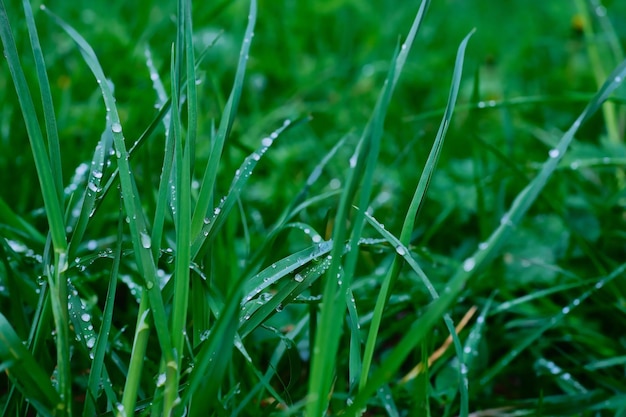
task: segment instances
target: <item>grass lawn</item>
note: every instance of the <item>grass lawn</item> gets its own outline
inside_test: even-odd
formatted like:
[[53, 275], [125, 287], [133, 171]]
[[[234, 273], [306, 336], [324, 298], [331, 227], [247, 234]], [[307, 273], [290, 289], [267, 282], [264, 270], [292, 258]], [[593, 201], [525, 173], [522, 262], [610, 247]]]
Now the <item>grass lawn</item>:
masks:
[[3, 416], [584, 416], [626, 416], [626, 192], [625, 99], [626, 2], [579, 0], [569, 2], [469, 1], [246, 0], [203, 2], [81, 2], [0, 0], [0, 34], [5, 58], [0, 65], [0, 408]]

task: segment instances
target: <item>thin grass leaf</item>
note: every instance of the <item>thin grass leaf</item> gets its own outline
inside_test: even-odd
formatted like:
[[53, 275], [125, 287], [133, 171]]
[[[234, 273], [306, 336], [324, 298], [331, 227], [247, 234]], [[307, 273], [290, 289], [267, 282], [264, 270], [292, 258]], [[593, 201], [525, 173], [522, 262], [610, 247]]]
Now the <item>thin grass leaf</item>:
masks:
[[[280, 311], [300, 294], [310, 287], [313, 282], [326, 272], [330, 264], [330, 259], [326, 257], [321, 260], [313, 259], [311, 264], [299, 271], [279, 289], [275, 294], [263, 293], [256, 299], [251, 299], [249, 294], [244, 300], [249, 300], [242, 305], [243, 315], [241, 318], [239, 332], [243, 338], [250, 334], [253, 330], [263, 324], [274, 314]], [[303, 262], [299, 260], [292, 264], [297, 265]], [[273, 281], [276, 277], [275, 275], [270, 277]], [[287, 270], [286, 267], [283, 272]]]
[[[458, 49], [447, 106], [432, 148], [422, 173], [405, 218], [401, 233], [400, 241], [405, 246], [409, 244], [415, 221], [423, 202], [436, 166], [453, 113], [460, 86], [465, 50], [470, 37], [473, 33], [473, 30], [461, 43]], [[364, 364], [360, 382], [360, 389], [366, 384], [385, 305], [399, 274], [401, 265], [395, 258], [392, 266], [384, 280], [377, 300], [373, 318], [368, 335], [363, 360]], [[454, 326], [449, 322], [448, 327], [452, 335], [454, 332]], [[467, 396], [462, 394], [464, 400], [463, 404], [467, 404]], [[464, 406], [461, 415], [468, 414]], [[468, 393], [465, 389], [464, 394]]]
[[357, 212], [349, 243], [350, 250], [345, 263], [343, 279], [336, 281], [340, 274], [341, 262], [344, 249], [341, 244], [349, 234], [346, 225], [350, 208], [359, 188], [360, 193], [359, 206], [367, 206], [371, 193], [372, 179], [379, 152], [385, 116], [397, 78], [395, 72], [403, 64], [411, 44], [411, 39], [403, 45], [402, 52], [395, 51], [392, 61], [396, 65], [391, 65], [384, 85], [370, 120], [365, 128], [356, 150], [349, 162], [351, 168], [348, 175], [347, 184], [341, 196], [334, 224], [333, 239], [335, 243], [331, 251], [331, 262], [324, 287], [319, 325], [316, 330], [311, 369], [307, 402], [307, 414], [313, 416], [323, 415], [328, 406], [329, 394], [331, 389], [342, 322], [335, 319], [345, 311], [345, 299], [337, 296], [338, 292], [350, 287], [352, 276], [356, 263], [357, 249], [363, 225], [363, 212]]
[[45, 243], [46, 238], [28, 222], [16, 214], [12, 208], [8, 205], [4, 199], [0, 198], [0, 221], [2, 224], [2, 228], [7, 232], [10, 230], [15, 233], [21, 234], [26, 238], [34, 241], [41, 245]]
[[261, 144], [258, 149], [246, 158], [236, 172], [227, 195], [220, 200], [219, 204], [215, 207], [211, 216], [204, 217], [199, 234], [194, 238], [191, 249], [191, 256], [194, 261], [201, 253], [203, 248], [210, 244], [223, 225], [228, 215], [237, 201], [241, 192], [261, 158], [278, 137], [289, 128], [297, 125], [307, 119], [301, 119], [293, 123], [289, 120], [285, 120], [282, 126], [277, 129], [268, 136], [262, 139]]
[[[96, 209], [96, 202], [102, 191], [102, 180], [106, 162], [112, 148], [113, 140], [111, 132], [110, 122], [107, 121], [105, 129], [102, 134], [100, 140], [96, 146], [94, 152], [90, 165], [87, 184], [83, 193], [78, 199], [75, 210], [71, 210], [71, 216], [77, 219], [68, 248], [68, 252], [70, 259], [74, 257], [76, 251], [84, 236], [89, 221], [95, 213]], [[79, 211], [78, 217], [74, 212]]]
[[[434, 300], [438, 299], [439, 295], [425, 273], [416, 261], [412, 257], [407, 247], [402, 244], [400, 240], [387, 231], [373, 216], [365, 213], [366, 220], [393, 246], [397, 254], [405, 260], [418, 276]], [[454, 345], [459, 365], [458, 366], [460, 384], [459, 385], [459, 391], [461, 395], [461, 415], [467, 415], [469, 398], [468, 389], [467, 368], [463, 360], [464, 358], [463, 349], [452, 319], [449, 314], [445, 314], [443, 318]], [[376, 310], [373, 317], [376, 318]]]
[[225, 106], [217, 133], [214, 138], [210, 155], [201, 183], [198, 199], [192, 218], [192, 236], [198, 236], [203, 228], [204, 220], [209, 213], [209, 208], [212, 202], [216, 178], [221, 157], [225, 142], [229, 135], [236, 115], [241, 94], [250, 47], [254, 33], [254, 28], [256, 20], [257, 8], [256, 0], [251, 0], [248, 18], [248, 23], [246, 29], [231, 93]]
[[[64, 253], [67, 247], [62, 209], [56, 185], [58, 181], [55, 177], [46, 149], [34, 106], [26, 79], [22, 69], [3, 1], [0, 1], [0, 35], [4, 48], [6, 57], [22, 111], [32, 150], [43, 199], [49, 224], [53, 244], [56, 252]], [[46, 81], [42, 80], [42, 84]]]
[[263, 261], [268, 254], [268, 249], [274, 243], [279, 232], [283, 230], [285, 224], [302, 210], [318, 201], [334, 196], [336, 192], [329, 194], [323, 194], [318, 197], [314, 197], [308, 200], [306, 198], [311, 188], [317, 181], [320, 177], [325, 167], [338, 151], [346, 142], [347, 136], [343, 136], [337, 143], [322, 159], [314, 168], [307, 179], [304, 186], [280, 215], [277, 220], [271, 228], [265, 239], [255, 254], [251, 258], [242, 276], [248, 277], [253, 274], [260, 266]]
[[121, 123], [112, 91], [95, 54], [91, 47], [75, 30], [54, 14], [44, 8], [53, 19], [76, 43], [85, 61], [94, 75], [102, 93], [108, 117], [110, 121], [118, 167], [124, 205], [130, 228], [133, 246], [138, 269], [145, 280], [145, 287], [147, 292], [161, 350], [166, 364], [174, 364], [171, 343], [163, 301], [160, 293], [157, 278], [156, 267], [151, 250], [151, 241], [143, 211], [139, 199], [139, 194], [131, 171]]
[[590, 290], [586, 291], [567, 305], [563, 307], [559, 313], [551, 317], [546, 323], [517, 342], [514, 348], [500, 359], [489, 371], [482, 375], [478, 383], [482, 386], [486, 384], [505, 367], [509, 365], [520, 353], [530, 346], [548, 330], [556, 325], [568, 315], [572, 311], [592, 295], [596, 291], [601, 288], [612, 280], [621, 275], [626, 269], [626, 264], [623, 264], [607, 277], [600, 280]]
[[[104, 361], [109, 340], [109, 336], [112, 325], [113, 315], [113, 311], [115, 304], [115, 298], [117, 287], [119, 268], [121, 264], [124, 223], [121, 209], [118, 221], [117, 240], [114, 255], [114, 259], [109, 278], [109, 282], [101, 324], [100, 332], [97, 337], [93, 352], [93, 358], [89, 375], [87, 394], [83, 411], [83, 417], [91, 416], [96, 413], [96, 400], [99, 395], [101, 387], [102, 375], [105, 369]], [[109, 397], [109, 403], [117, 405], [116, 398]], [[108, 386], [112, 383], [106, 378]]]
[[49, 376], [39, 365], [36, 360], [23, 344], [4, 315], [0, 313], [0, 355], [1, 365], [17, 388], [32, 405], [44, 416], [50, 416], [66, 413], [65, 404], [51, 383]]
[[[197, 126], [197, 99], [195, 82], [188, 82], [187, 87], [187, 107], [189, 116], [187, 130], [187, 137], [183, 146], [183, 136], [178, 104], [172, 106], [172, 130], [175, 146], [175, 200], [173, 204], [176, 229], [176, 251], [174, 281], [175, 288], [174, 293], [172, 323], [172, 343], [177, 361], [175, 372], [175, 380], [167, 384], [165, 392], [166, 400], [164, 409], [166, 414], [170, 414], [178, 395], [178, 389], [183, 356], [183, 347], [186, 330], [187, 312], [189, 303], [191, 222], [191, 151], [194, 146]], [[173, 63], [172, 74], [172, 103], [180, 103], [179, 79], [186, 58], [187, 76], [189, 80], [195, 80], [193, 45], [191, 41], [192, 22], [191, 17], [191, 5], [189, 1], [179, 0], [178, 5], [178, 32], [176, 58]]]
[[55, 183], [59, 201], [62, 205], [63, 199], [63, 179], [60, 147], [53, 101], [43, 55], [35, 23], [31, 6], [28, 0], [23, 0], [23, 6], [29, 35], [34, 57], [35, 64], [42, 102], [43, 112], [48, 142], [48, 150], [52, 177]]
[[388, 358], [372, 376], [366, 385], [355, 398], [353, 404], [347, 411], [347, 415], [354, 415], [365, 406], [370, 395], [381, 385], [399, 368], [403, 361], [415, 346], [427, 336], [436, 322], [457, 298], [471, 277], [494, 257], [508, 236], [510, 229], [520, 221], [539, 194], [573, 139], [574, 135], [581, 125], [585, 121], [600, 107], [602, 102], [618, 87], [626, 75], [626, 61], [617, 67], [604, 85], [563, 136], [556, 148], [551, 151], [548, 158], [535, 178], [518, 194], [509, 210], [502, 219], [499, 226], [486, 242], [481, 243], [473, 255], [465, 260], [450, 281], [448, 285], [449, 290], [437, 300], [431, 304], [428, 310], [413, 324]]
[[[4, 2], [0, 1], [0, 35], [9, 67], [25, 122], [46, 211], [51, 238], [54, 250], [54, 264], [47, 272], [51, 287], [52, 299], [52, 308], [57, 334], [56, 342], [57, 346], [58, 388], [65, 405], [58, 411], [63, 415], [71, 413], [71, 379], [68, 329], [67, 328], [67, 291], [64, 273], [68, 267], [67, 248], [67, 242], [65, 232], [65, 224], [62, 213], [61, 200], [62, 191], [57, 189], [57, 184], [62, 183], [62, 179], [55, 178], [55, 174], [60, 174], [54, 171], [47, 153], [44, 141], [30, 92], [21, 65], [5, 9]], [[37, 52], [38, 44], [36, 41], [32, 46], [37, 60], [41, 59], [41, 54]], [[31, 19], [30, 24], [31, 37], [36, 36], [36, 30]], [[40, 86], [47, 83], [47, 79], [39, 79]], [[50, 144], [55, 150], [54, 138]], [[53, 116], [47, 115], [49, 121]], [[46, 70], [40, 67], [40, 72]], [[46, 111], [50, 110], [46, 104]], [[49, 95], [42, 99], [47, 100]]]

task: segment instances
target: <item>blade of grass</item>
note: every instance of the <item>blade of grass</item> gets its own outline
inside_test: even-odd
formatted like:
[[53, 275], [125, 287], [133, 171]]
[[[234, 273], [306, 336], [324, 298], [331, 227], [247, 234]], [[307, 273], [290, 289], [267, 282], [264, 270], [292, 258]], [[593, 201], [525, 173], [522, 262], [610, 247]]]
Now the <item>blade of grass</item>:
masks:
[[76, 31], [57, 16], [45, 8], [44, 9], [53, 19], [76, 43], [85, 61], [94, 75], [102, 93], [108, 117], [111, 122], [111, 128], [119, 170], [119, 174], [125, 210], [129, 223], [134, 251], [138, 269], [145, 281], [145, 288], [147, 292], [159, 342], [166, 365], [174, 363], [170, 337], [164, 305], [159, 289], [155, 262], [151, 252], [151, 241], [143, 211], [139, 199], [139, 194], [134, 181], [129, 161], [120, 119], [112, 92], [95, 53], [89, 44]]
[[259, 161], [276, 139], [284, 132], [288, 129], [302, 123], [305, 119], [301, 119], [293, 123], [289, 120], [285, 120], [282, 126], [277, 129], [268, 136], [262, 139], [260, 147], [257, 150], [247, 157], [236, 172], [227, 195], [221, 199], [219, 203], [215, 208], [212, 215], [204, 218], [200, 233], [196, 235], [191, 246], [191, 254], [192, 260], [197, 259], [205, 248], [210, 244], [224, 223], [228, 215], [240, 196], [241, 192]]
[[[102, 375], [104, 368], [104, 360], [109, 339], [109, 335], [112, 324], [119, 269], [122, 255], [122, 249], [124, 224], [121, 207], [118, 221], [117, 242], [114, 254], [114, 259], [109, 278], [109, 282], [101, 325], [100, 331], [97, 337], [93, 358], [89, 375], [88, 385], [83, 412], [84, 417], [91, 416], [96, 414], [96, 399], [98, 398], [101, 387]], [[110, 403], [115, 403], [110, 399]]]
[[[396, 246], [399, 257], [409, 254], [404, 247], [409, 245], [416, 218], [425, 199], [426, 193], [436, 166], [453, 113], [460, 86], [465, 50], [473, 31], [463, 39], [458, 48], [451, 87], [445, 113], [438, 132], [406, 215], [399, 241], [403, 246]], [[400, 258], [396, 257], [382, 284], [376, 304], [366, 344], [363, 361], [364, 365], [359, 387], [363, 388], [367, 381], [384, 309], [400, 271], [401, 263]], [[460, 385], [461, 399], [461, 416], [467, 415], [468, 409], [468, 393], [466, 387], [467, 377], [461, 374], [461, 380], [466, 382]], [[454, 324], [447, 314], [444, 319], [450, 333], [454, 339], [454, 344], [457, 350], [457, 356], [462, 359], [462, 351], [460, 343], [454, 329]], [[438, 294], [434, 290], [432, 285], [427, 284], [427, 278], [416, 263], [414, 268], [427, 286], [433, 298], [438, 298]], [[376, 228], [389, 240], [393, 236], [382, 229]], [[462, 368], [462, 362], [460, 361], [459, 373]], [[368, 216], [368, 220], [374, 220]]]
[[[0, 36], [26, 126], [44, 203], [54, 251], [54, 265], [45, 268], [50, 284], [52, 310], [57, 334], [56, 338], [58, 379], [58, 389], [64, 405], [57, 411], [62, 415], [71, 415], [72, 411], [70, 358], [67, 301], [67, 284], [64, 274], [68, 267], [67, 250], [67, 242], [65, 232], [65, 224], [62, 213], [62, 190], [59, 190], [57, 184], [62, 183], [62, 178], [58, 178], [60, 159], [57, 160], [58, 154], [54, 155], [55, 160], [52, 164], [46, 148], [30, 91], [21, 65], [4, 4], [0, 0]], [[49, 93], [49, 87], [47, 78], [33, 20], [27, 17], [27, 24], [32, 43], [31, 44], [38, 69], [39, 84], [42, 89], [45, 115], [49, 128], [55, 132], [49, 132], [51, 149], [56, 152], [58, 141], [55, 145], [56, 132], [52, 111]], [[25, 10], [27, 16], [29, 11]]]
[[58, 413], [66, 414], [64, 402], [54, 388], [47, 373], [40, 367], [37, 361], [26, 348], [4, 315], [0, 313], [0, 352], [1, 366], [15, 385], [35, 408], [44, 416], [52, 416]]
[[427, 311], [408, 330], [406, 334], [355, 398], [352, 406], [346, 411], [346, 415], [355, 415], [365, 406], [370, 395], [390, 377], [399, 367], [415, 346], [428, 336], [435, 322], [439, 320], [465, 287], [470, 278], [474, 276], [478, 270], [484, 267], [493, 259], [508, 236], [511, 228], [518, 224], [537, 197], [556, 168], [580, 126], [585, 121], [600, 107], [602, 103], [621, 83], [626, 75], [626, 61], [623, 61], [613, 72], [602, 87], [560, 140], [557, 146], [550, 153], [548, 158], [537, 175], [516, 197], [509, 210], [502, 218], [500, 224], [487, 241], [480, 244], [472, 256], [465, 260], [450, 281], [444, 295], [430, 305]]
[[[175, 146], [175, 200], [173, 204], [176, 229], [176, 251], [174, 281], [175, 288], [174, 293], [172, 320], [172, 344], [176, 360], [175, 376], [171, 384], [166, 386], [166, 399], [164, 408], [166, 415], [170, 413], [174, 405], [177, 395], [183, 356], [183, 347], [186, 330], [187, 311], [189, 302], [191, 222], [191, 151], [196, 134], [197, 124], [197, 101], [193, 47], [191, 36], [192, 31], [191, 6], [190, 1], [180, 0], [178, 4], [178, 31], [176, 57], [173, 63], [172, 74], [172, 103], [172, 130]], [[187, 102], [188, 116], [187, 137], [183, 147], [183, 135], [179, 111], [180, 90], [179, 81], [183, 68], [186, 63], [187, 77]]]
[[53, 181], [55, 181], [56, 190], [58, 195], [59, 202], [63, 204], [63, 181], [61, 155], [59, 140], [53, 101], [43, 55], [35, 23], [31, 6], [29, 0], [23, 0], [23, 4], [29, 36], [33, 52], [42, 101], [44, 120], [46, 128], [50, 166]]
[[[418, 276], [434, 300], [438, 299], [439, 295], [425, 273], [419, 265], [413, 258], [405, 245], [388, 231], [373, 217], [366, 213], [366, 219], [376, 230], [382, 236], [393, 246], [398, 256], [405, 260]], [[461, 395], [461, 416], [466, 416], [468, 412], [468, 384], [466, 368], [464, 361], [463, 349], [452, 319], [449, 314], [444, 314], [443, 319], [449, 332], [453, 342], [458, 360], [459, 382], [459, 391]], [[373, 320], [377, 317], [375, 309]]]
[[203, 222], [208, 213], [210, 205], [211, 206], [216, 178], [221, 157], [225, 142], [229, 135], [236, 115], [242, 89], [250, 47], [254, 33], [254, 28], [256, 20], [257, 8], [257, 4], [256, 0], [251, 0], [247, 25], [237, 67], [235, 78], [231, 92], [224, 109], [218, 130], [213, 142], [208, 162], [202, 179], [197, 203], [193, 213], [191, 230], [192, 236], [198, 236], [203, 226]]

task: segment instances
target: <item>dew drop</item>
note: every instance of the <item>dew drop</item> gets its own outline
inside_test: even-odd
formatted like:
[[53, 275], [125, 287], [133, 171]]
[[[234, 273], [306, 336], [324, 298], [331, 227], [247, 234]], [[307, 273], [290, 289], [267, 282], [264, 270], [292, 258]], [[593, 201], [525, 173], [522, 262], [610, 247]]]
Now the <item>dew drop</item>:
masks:
[[486, 250], [489, 246], [490, 245], [486, 242], [481, 242], [478, 246], [479, 249], [482, 250]]
[[469, 257], [471, 258], [467, 258], [463, 263], [463, 267], [462, 265], [464, 271], [469, 272], [473, 270], [475, 266], [475, 261], [473, 257]]
[[142, 246], [146, 249], [149, 249], [151, 246], [151, 239], [149, 235], [145, 232], [141, 232], [140, 235], [141, 242]]
[[116, 122], [112, 124], [111, 129], [113, 133], [120, 133], [122, 132], [122, 128], [121, 124]]
[[561, 152], [557, 149], [551, 149], [549, 152], [550, 159], [551, 158], [555, 158], [559, 157], [560, 153]]
[[401, 246], [397, 246], [396, 248], [396, 252], [401, 256], [404, 256], [406, 253], [405, 249]]
[[564, 308], [563, 306], [562, 313], [563, 314], [568, 314], [570, 312], [570, 308], [569, 306], [565, 306]]
[[90, 337], [86, 342], [86, 347], [90, 349], [94, 347], [96, 342], [96, 338], [94, 337]]
[[268, 147], [272, 145], [273, 143], [273, 139], [269, 137], [266, 137], [262, 139], [262, 145], [266, 147]]
[[149, 281], [146, 283], [146, 287], [148, 290], [152, 289], [154, 285], [153, 282]]
[[208, 224], [210, 223], [210, 219], [211, 218], [208, 217], [204, 218], [203, 222], [204, 224]]
[[220, 207], [216, 207], [214, 210], [214, 214], [217, 215], [221, 212], [221, 208]]
[[87, 323], [90, 319], [90, 315], [87, 313], [83, 313], [81, 316], [81, 320]]
[[297, 282], [302, 282], [304, 281], [304, 277], [300, 274], [298, 273], [294, 276], [294, 280]]

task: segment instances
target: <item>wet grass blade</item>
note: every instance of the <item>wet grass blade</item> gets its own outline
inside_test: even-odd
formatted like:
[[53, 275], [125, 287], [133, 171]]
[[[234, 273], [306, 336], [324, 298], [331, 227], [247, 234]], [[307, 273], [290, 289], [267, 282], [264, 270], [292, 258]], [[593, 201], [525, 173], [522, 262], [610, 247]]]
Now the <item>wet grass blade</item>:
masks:
[[331, 254], [332, 260], [324, 287], [320, 321], [315, 338], [315, 346], [311, 369], [307, 414], [314, 416], [322, 415], [326, 409], [334, 371], [336, 351], [338, 346], [342, 322], [335, 319], [345, 309], [344, 298], [340, 297], [336, 300], [338, 289], [349, 288], [356, 263], [358, 252], [357, 248], [364, 222], [364, 210], [357, 211], [353, 222], [354, 224], [350, 238], [350, 249], [345, 263], [342, 284], [338, 285], [335, 281], [340, 269], [342, 249], [340, 245], [348, 234], [345, 223], [349, 216], [348, 213], [358, 189], [360, 193], [357, 207], [367, 207], [371, 192], [373, 174], [378, 157], [385, 118], [391, 97], [403, 68], [415, 37], [430, 2], [425, 0], [421, 4], [407, 37], [400, 50], [394, 53], [389, 71], [375, 108], [353, 156], [350, 160], [350, 170], [344, 191], [341, 196], [334, 225], [333, 241], [336, 242]]
[[399, 367], [415, 346], [428, 336], [433, 326], [445, 313], [448, 308], [458, 297], [470, 278], [479, 270], [484, 267], [493, 259], [508, 236], [511, 228], [518, 224], [542, 190], [545, 184], [557, 167], [559, 162], [580, 126], [601, 106], [603, 102], [621, 83], [626, 75], [626, 60], [614, 70], [614, 71], [600, 90], [563, 136], [556, 147], [550, 151], [548, 158], [537, 175], [516, 197], [509, 210], [503, 217], [498, 228], [494, 231], [486, 242], [481, 243], [473, 255], [465, 260], [450, 281], [448, 286], [449, 290], [437, 300], [431, 304], [427, 311], [414, 323], [394, 350], [373, 375], [354, 400], [353, 405], [349, 407], [347, 414], [354, 415], [365, 406], [370, 395], [390, 377]]
[[151, 240], [146, 221], [139, 199], [139, 193], [135, 184], [130, 165], [120, 118], [112, 91], [97, 58], [95, 53], [89, 44], [75, 30], [54, 14], [45, 9], [54, 20], [76, 43], [85, 61], [94, 75], [101, 90], [111, 127], [122, 192], [124, 207], [129, 224], [137, 267], [145, 281], [145, 291], [147, 292], [159, 342], [165, 363], [173, 364], [173, 354], [165, 310], [158, 283], [156, 271], [156, 265], [151, 250]]
[[243, 85], [246, 68], [250, 47], [254, 33], [254, 28], [256, 20], [257, 6], [256, 0], [251, 0], [248, 18], [248, 24], [245, 32], [233, 85], [231, 92], [224, 109], [218, 130], [213, 142], [209, 159], [203, 176], [201, 181], [200, 190], [197, 203], [193, 213], [191, 230], [192, 236], [198, 236], [203, 226], [203, 222], [207, 215], [213, 199], [214, 188], [221, 157], [225, 142], [229, 135], [236, 115]]
[[[103, 379], [102, 375], [105, 368], [104, 361], [109, 340], [109, 335], [112, 325], [119, 270], [122, 254], [123, 232], [124, 221], [121, 209], [118, 221], [117, 242], [115, 250], [113, 264], [109, 278], [107, 294], [101, 323], [101, 327], [95, 343], [88, 383], [87, 394], [83, 411], [83, 417], [91, 416], [96, 413], [96, 403]], [[117, 402], [109, 401], [113, 406], [117, 406]], [[109, 385], [111, 381], [107, 381]]]
[[203, 219], [200, 231], [195, 237], [192, 244], [191, 253], [191, 259], [197, 259], [205, 248], [210, 244], [224, 223], [228, 215], [237, 201], [244, 187], [260, 159], [279, 136], [288, 129], [301, 123], [307, 119], [301, 119], [293, 123], [289, 120], [285, 121], [282, 126], [261, 140], [261, 144], [257, 150], [247, 157], [236, 172], [227, 195], [222, 198], [219, 203], [214, 209], [212, 214]]
[[51, 416], [61, 414], [65, 414], [64, 403], [50, 381], [49, 375], [40, 367], [36, 360], [26, 348], [5, 317], [0, 312], [0, 355], [2, 371], [7, 372], [11, 380], [38, 412], [45, 416]]
[[53, 259], [54, 265], [48, 265], [46, 274], [50, 282], [51, 302], [56, 331], [58, 379], [58, 388], [65, 405], [58, 411], [63, 415], [72, 413], [71, 400], [71, 380], [67, 300], [67, 286], [64, 274], [68, 267], [67, 244], [62, 205], [62, 192], [58, 185], [62, 182], [58, 149], [58, 141], [48, 82], [32, 13], [28, 4], [24, 4], [31, 44], [35, 59], [44, 108], [46, 122], [49, 129], [49, 142], [53, 155], [53, 163], [48, 155], [30, 91], [21, 65], [4, 4], [0, 0], [0, 35], [4, 48], [4, 52], [14, 84], [24, 120], [34, 159], [38, 179], [43, 199], [54, 252]]
[[[178, 5], [178, 27], [177, 48], [173, 62], [172, 75], [172, 101], [176, 104], [172, 106], [172, 132], [175, 145], [174, 181], [175, 186], [173, 207], [176, 229], [176, 246], [174, 280], [174, 297], [172, 311], [172, 344], [177, 362], [175, 370], [175, 379], [167, 383], [166, 390], [165, 413], [169, 415], [178, 395], [178, 388], [183, 357], [184, 338], [187, 333], [186, 327], [189, 298], [190, 269], [191, 215], [191, 152], [196, 135], [197, 123], [197, 96], [196, 92], [194, 58], [192, 36], [191, 1], [179, 0]], [[180, 90], [179, 82], [184, 67], [187, 71], [187, 104], [188, 115], [187, 136], [183, 146], [183, 131], [179, 114]]]

